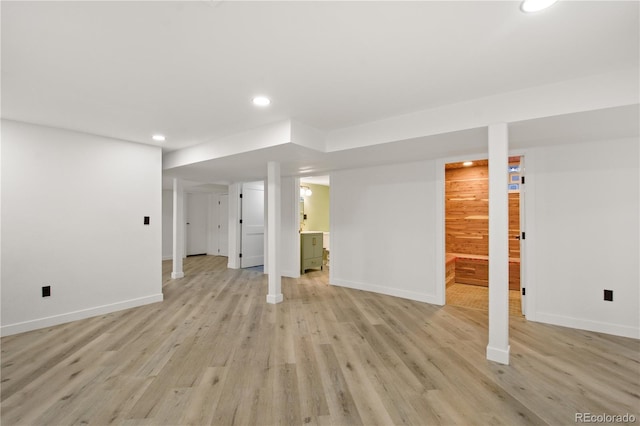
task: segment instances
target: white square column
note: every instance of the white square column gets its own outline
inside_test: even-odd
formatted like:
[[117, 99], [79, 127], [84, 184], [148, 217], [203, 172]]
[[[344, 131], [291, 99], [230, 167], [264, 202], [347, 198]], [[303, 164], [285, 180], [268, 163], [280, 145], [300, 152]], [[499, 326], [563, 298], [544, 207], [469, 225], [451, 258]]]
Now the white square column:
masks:
[[489, 339], [486, 356], [488, 360], [504, 364], [509, 364], [509, 292], [508, 288], [509, 272], [509, 256], [508, 233], [509, 220], [508, 207], [508, 128], [506, 123], [501, 123], [488, 126], [489, 179]]
[[280, 243], [281, 221], [281, 187], [280, 164], [272, 161], [267, 164], [268, 171], [267, 176], [267, 252], [268, 294], [266, 299], [267, 303], [275, 304], [283, 301], [283, 295], [281, 291]]
[[184, 194], [182, 180], [175, 178], [173, 180], [173, 270], [170, 278], [175, 279], [184, 277], [183, 267], [184, 245], [184, 229], [183, 225], [184, 221]]

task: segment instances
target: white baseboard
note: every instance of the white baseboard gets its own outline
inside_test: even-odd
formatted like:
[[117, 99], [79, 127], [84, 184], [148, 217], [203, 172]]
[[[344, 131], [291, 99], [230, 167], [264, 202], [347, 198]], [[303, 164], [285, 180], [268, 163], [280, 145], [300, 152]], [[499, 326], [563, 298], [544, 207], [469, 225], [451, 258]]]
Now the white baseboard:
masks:
[[281, 274], [284, 277], [294, 278], [298, 278], [301, 276], [299, 270], [295, 271], [282, 271]]
[[172, 255], [168, 255], [170, 256], [163, 256], [162, 259], [164, 261], [168, 260], [172, 260], [173, 259]]
[[362, 283], [338, 279], [334, 279], [329, 283], [333, 285], [378, 293], [402, 298], [433, 304], [438, 304], [437, 296], [428, 294], [399, 289], [390, 287], [380, 286], [372, 284]]
[[283, 295], [281, 292], [280, 294], [274, 295], [268, 294], [266, 298], [267, 303], [271, 304], [275, 304], [280, 303], [283, 301]]
[[500, 363], [500, 364], [509, 365], [510, 346], [507, 346], [506, 350], [501, 348], [498, 348], [487, 346], [486, 352], [486, 356], [488, 360]]
[[0, 326], [0, 336], [6, 336], [48, 327], [101, 315], [107, 314], [113, 312], [163, 301], [163, 293], [148, 296], [96, 307], [32, 320], [6, 325]]
[[550, 324], [590, 331], [603, 333], [625, 337], [640, 339], [640, 328], [622, 325], [577, 318], [570, 317], [554, 314], [537, 312], [535, 315], [535, 321]]

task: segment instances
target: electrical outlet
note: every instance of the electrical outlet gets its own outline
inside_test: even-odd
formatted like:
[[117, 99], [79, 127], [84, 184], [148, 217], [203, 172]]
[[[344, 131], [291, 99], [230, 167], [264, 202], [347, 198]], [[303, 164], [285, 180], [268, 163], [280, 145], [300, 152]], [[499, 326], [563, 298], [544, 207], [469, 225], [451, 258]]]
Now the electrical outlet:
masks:
[[613, 301], [613, 290], [609, 290], [605, 289], [604, 292], [604, 300], [607, 301]]
[[51, 295], [51, 286], [43, 286], [42, 289], [42, 297], [50, 297]]

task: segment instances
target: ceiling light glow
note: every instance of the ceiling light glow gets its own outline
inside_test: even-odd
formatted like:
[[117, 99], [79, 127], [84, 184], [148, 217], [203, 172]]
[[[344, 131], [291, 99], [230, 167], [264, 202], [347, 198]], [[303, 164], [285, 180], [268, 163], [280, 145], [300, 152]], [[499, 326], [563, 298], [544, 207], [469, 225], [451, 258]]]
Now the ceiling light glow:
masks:
[[159, 142], [163, 142], [167, 139], [166, 138], [164, 135], [160, 134], [154, 134], [152, 137], [153, 140]]
[[255, 96], [252, 101], [254, 105], [264, 107], [264, 106], [268, 106], [270, 103], [271, 102], [270, 99], [264, 96]]
[[521, 10], [526, 13], [538, 12], [547, 8], [553, 5], [558, 0], [524, 0], [521, 4]]
[[471, 161], [465, 161], [464, 163], [463, 161], [463, 166], [469, 166], [473, 165], [473, 162]]

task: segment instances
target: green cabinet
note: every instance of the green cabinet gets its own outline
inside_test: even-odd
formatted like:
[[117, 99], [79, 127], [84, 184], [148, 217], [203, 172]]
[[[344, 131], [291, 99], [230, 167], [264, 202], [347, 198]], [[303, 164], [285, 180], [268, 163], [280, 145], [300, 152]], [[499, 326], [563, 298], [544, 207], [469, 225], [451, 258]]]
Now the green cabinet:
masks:
[[306, 232], [301, 234], [301, 274], [304, 274], [307, 269], [315, 269], [319, 268], [322, 269], [323, 263], [323, 232]]

